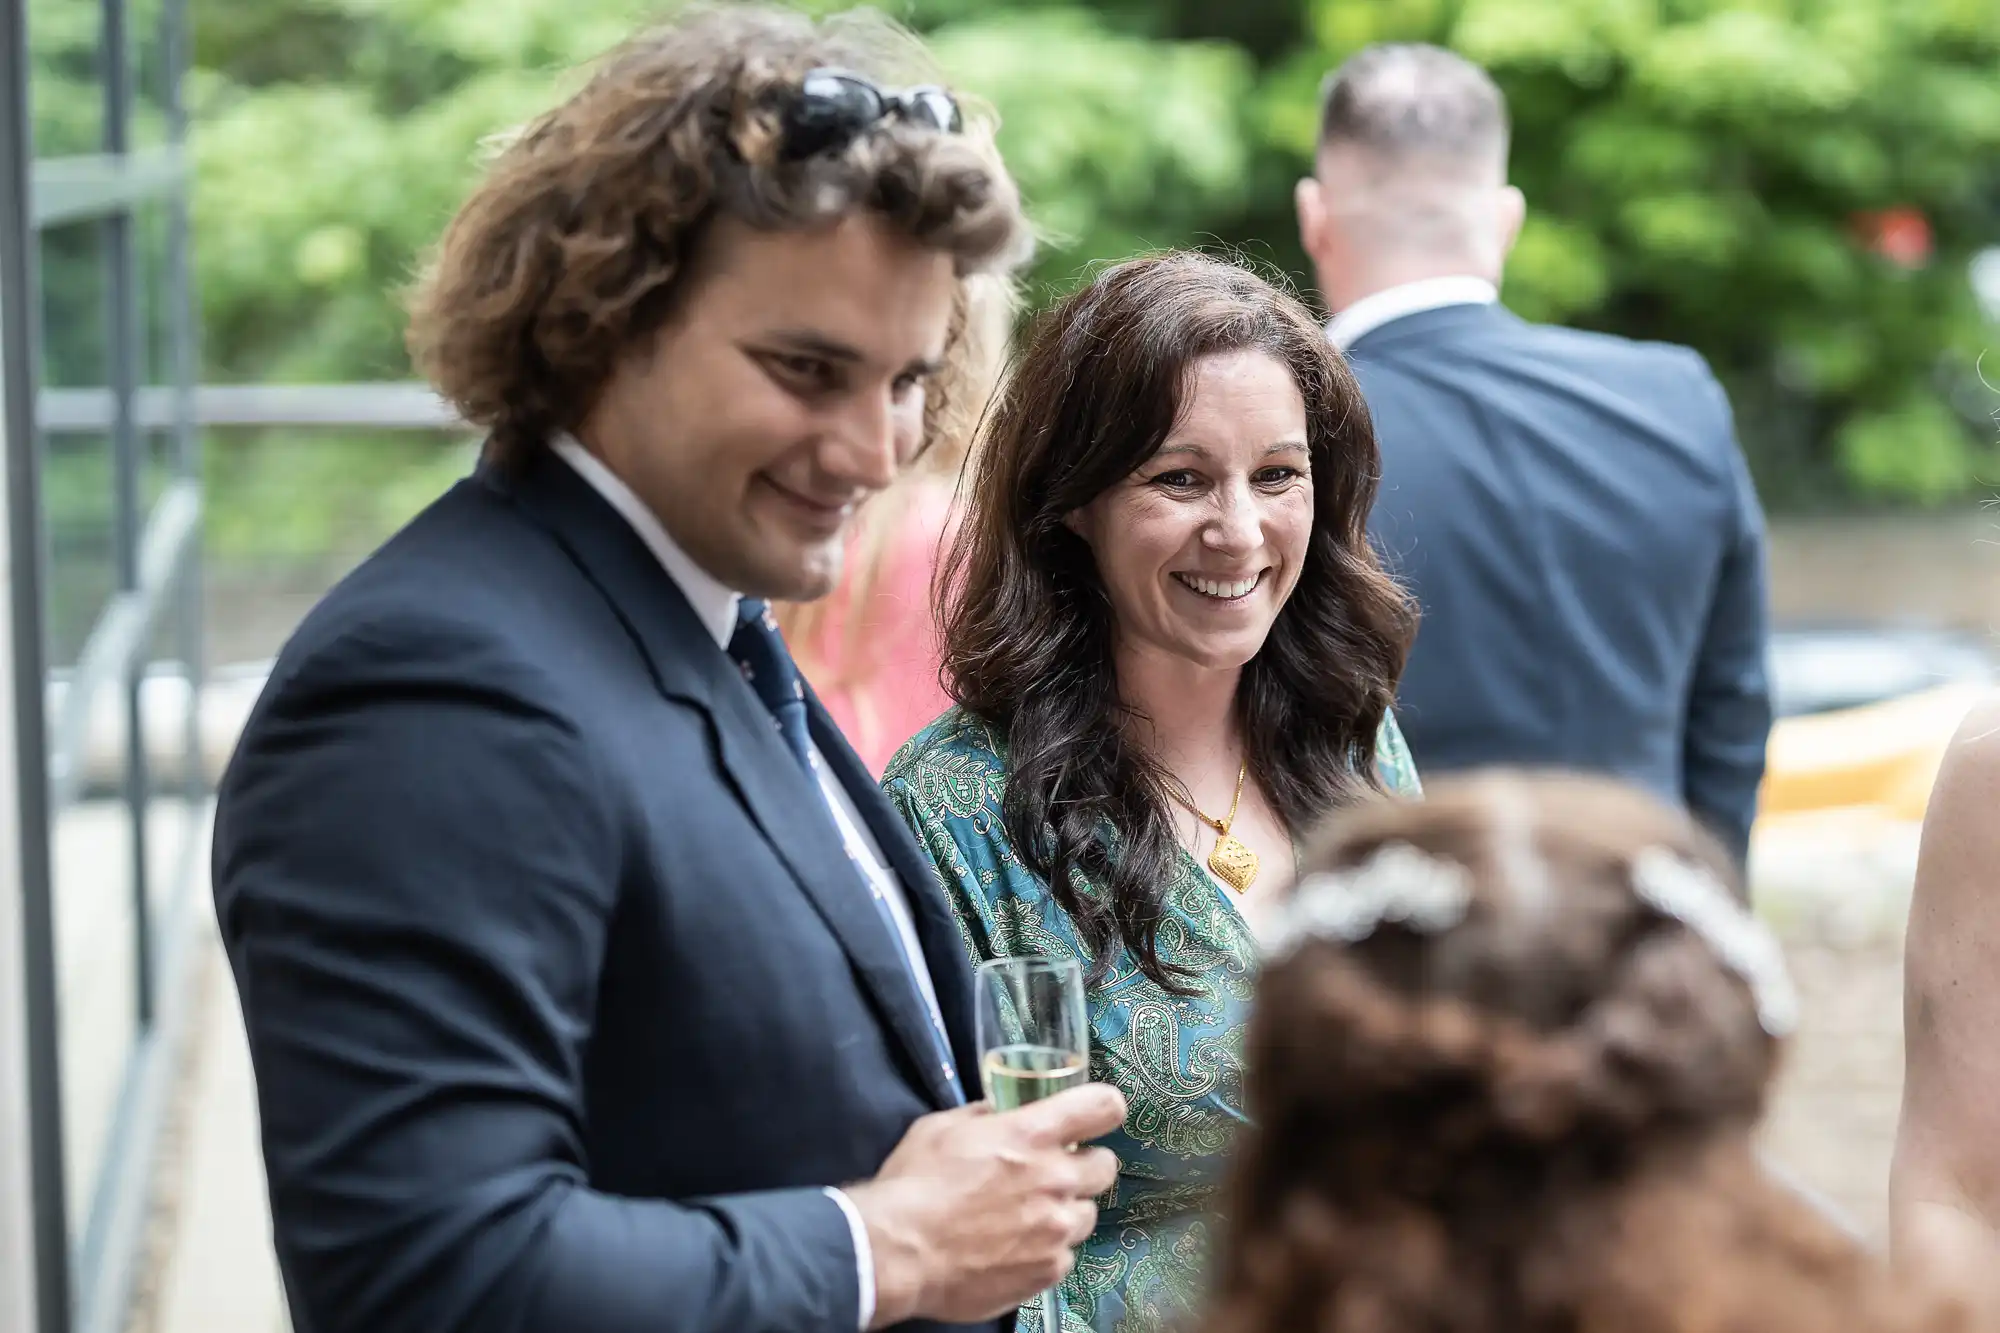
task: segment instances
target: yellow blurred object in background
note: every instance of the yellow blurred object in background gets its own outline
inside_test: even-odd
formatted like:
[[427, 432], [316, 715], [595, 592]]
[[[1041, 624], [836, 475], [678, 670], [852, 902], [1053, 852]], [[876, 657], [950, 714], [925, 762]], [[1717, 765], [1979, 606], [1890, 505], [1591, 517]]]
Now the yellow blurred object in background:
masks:
[[1863, 707], [1783, 719], [1774, 728], [1769, 742], [1767, 771], [1760, 795], [1760, 819], [1843, 808], [1871, 807], [1890, 819], [1920, 821], [1945, 749], [1960, 722], [1988, 686], [1958, 683]]

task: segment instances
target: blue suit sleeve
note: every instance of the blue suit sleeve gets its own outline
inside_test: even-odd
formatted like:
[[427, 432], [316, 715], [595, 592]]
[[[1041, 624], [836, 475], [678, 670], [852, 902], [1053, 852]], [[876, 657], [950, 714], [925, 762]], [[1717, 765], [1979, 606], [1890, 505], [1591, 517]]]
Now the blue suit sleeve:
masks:
[[245, 736], [219, 796], [214, 868], [219, 920], [240, 993], [257, 1080], [276, 1246], [298, 1328], [326, 1333], [854, 1333], [859, 1298], [853, 1241], [839, 1205], [817, 1188], [677, 1201], [617, 1197], [591, 1189], [581, 1077], [626, 843], [583, 738], [495, 664], [502, 655], [475, 643], [442, 646], [432, 626], [419, 652], [408, 635], [352, 639], [274, 685]]
[[1761, 507], [1734, 430], [1724, 392], [1703, 365], [1703, 385], [1719, 410], [1728, 468], [1725, 543], [1687, 703], [1683, 764], [1684, 798], [1690, 810], [1724, 840], [1741, 862], [1747, 855], [1773, 714], [1768, 668], [1769, 613], [1765, 531]]

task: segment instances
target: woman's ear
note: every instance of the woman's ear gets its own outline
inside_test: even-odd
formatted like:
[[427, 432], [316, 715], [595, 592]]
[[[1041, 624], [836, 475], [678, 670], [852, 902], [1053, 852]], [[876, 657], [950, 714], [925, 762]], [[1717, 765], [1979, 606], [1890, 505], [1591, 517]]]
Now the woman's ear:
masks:
[[1062, 523], [1088, 545], [1092, 544], [1091, 515], [1087, 507], [1070, 511], [1063, 516]]

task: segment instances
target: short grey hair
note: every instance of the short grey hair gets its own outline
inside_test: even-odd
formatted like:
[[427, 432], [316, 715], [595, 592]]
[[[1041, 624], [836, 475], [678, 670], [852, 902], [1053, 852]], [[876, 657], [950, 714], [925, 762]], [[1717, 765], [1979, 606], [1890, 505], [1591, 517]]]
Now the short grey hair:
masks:
[[1498, 163], [1504, 171], [1510, 132], [1505, 96], [1483, 68], [1452, 52], [1428, 44], [1386, 43], [1364, 48], [1328, 75], [1322, 86], [1319, 149], [1351, 145], [1391, 163], [1423, 158], [1442, 165]]

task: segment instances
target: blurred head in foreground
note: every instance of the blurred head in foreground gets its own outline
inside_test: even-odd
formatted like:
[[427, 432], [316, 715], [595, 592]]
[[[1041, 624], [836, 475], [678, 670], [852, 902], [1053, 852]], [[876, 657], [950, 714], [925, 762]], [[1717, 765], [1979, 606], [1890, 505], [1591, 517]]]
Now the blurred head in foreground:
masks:
[[1424, 803], [1379, 803], [1339, 816], [1307, 852], [1296, 889], [1275, 915], [1246, 1055], [1251, 1119], [1225, 1206], [1230, 1225], [1209, 1333], [1590, 1332], [1702, 1333], [1950, 1327], [1903, 1304], [1870, 1258], [1839, 1228], [1762, 1172], [1750, 1142], [1797, 1005], [1776, 942], [1743, 908], [1728, 857], [1684, 816], [1633, 790], [1601, 780], [1489, 773], [1436, 783]]

